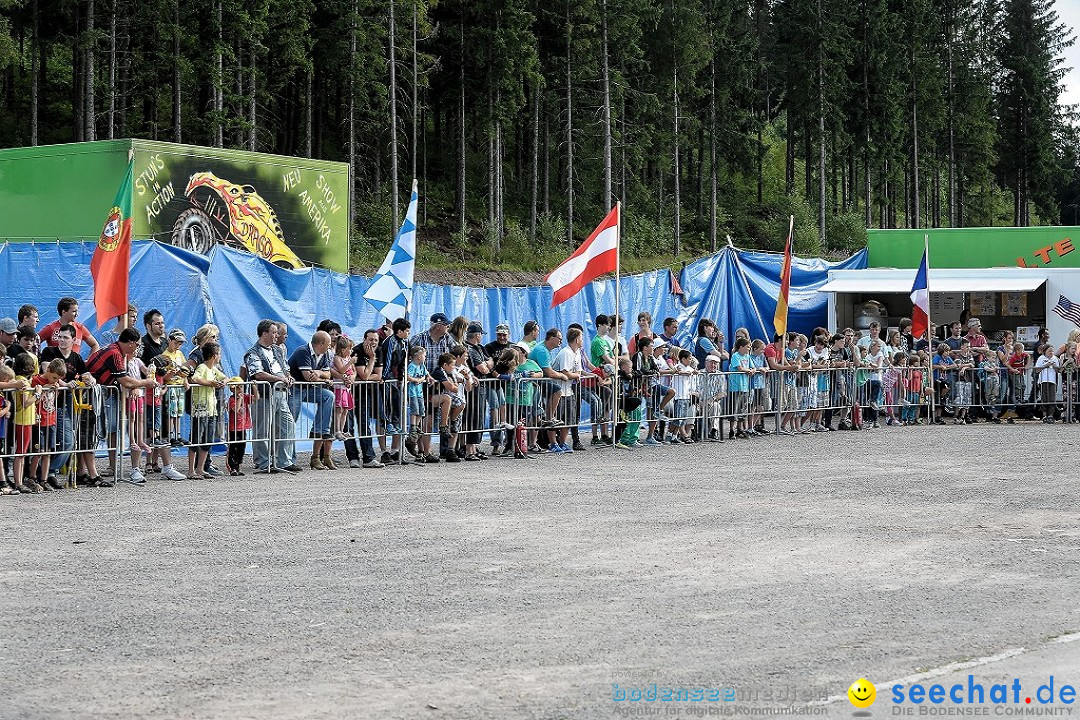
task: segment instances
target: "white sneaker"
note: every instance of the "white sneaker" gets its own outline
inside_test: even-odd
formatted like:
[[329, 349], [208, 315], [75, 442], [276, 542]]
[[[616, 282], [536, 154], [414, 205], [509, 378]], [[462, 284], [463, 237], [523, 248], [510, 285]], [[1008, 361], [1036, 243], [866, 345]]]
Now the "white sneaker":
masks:
[[127, 479], [131, 484], [142, 485], [146, 483], [146, 479], [140, 469], [134, 466], [131, 470]]
[[167, 465], [162, 468], [161, 475], [170, 480], [177, 481], [186, 480], [185, 476], [170, 465]]
[[361, 467], [361, 462], [357, 459], [353, 459], [349, 461], [349, 467], [352, 468], [357, 469]]

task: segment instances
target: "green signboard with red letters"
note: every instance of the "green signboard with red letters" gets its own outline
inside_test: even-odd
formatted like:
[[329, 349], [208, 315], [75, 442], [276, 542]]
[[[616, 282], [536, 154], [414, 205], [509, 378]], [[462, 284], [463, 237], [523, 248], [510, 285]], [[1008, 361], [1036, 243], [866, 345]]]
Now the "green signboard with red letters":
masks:
[[133, 211], [134, 237], [170, 243], [204, 254], [219, 243], [247, 251], [288, 269], [317, 265], [348, 272], [349, 216], [349, 171], [348, 164], [232, 150], [138, 140], [118, 140], [0, 150], [0, 238], [15, 242], [33, 240], [96, 241], [130, 157], [134, 158]]
[[924, 249], [924, 236], [929, 238], [930, 268], [1048, 267], [1053, 268], [1067, 268], [1080, 267], [1080, 227], [1051, 226], [1047, 227], [1010, 227], [898, 230], [868, 230], [868, 266], [874, 268], [918, 268]]

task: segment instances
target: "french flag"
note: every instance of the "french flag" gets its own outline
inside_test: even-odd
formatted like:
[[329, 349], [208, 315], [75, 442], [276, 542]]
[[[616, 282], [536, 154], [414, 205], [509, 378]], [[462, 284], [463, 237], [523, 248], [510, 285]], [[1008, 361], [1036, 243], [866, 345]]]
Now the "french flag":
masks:
[[921, 263], [915, 277], [910, 296], [913, 305], [912, 318], [912, 337], [920, 338], [929, 330], [929, 299], [928, 276], [928, 240], [927, 238]]

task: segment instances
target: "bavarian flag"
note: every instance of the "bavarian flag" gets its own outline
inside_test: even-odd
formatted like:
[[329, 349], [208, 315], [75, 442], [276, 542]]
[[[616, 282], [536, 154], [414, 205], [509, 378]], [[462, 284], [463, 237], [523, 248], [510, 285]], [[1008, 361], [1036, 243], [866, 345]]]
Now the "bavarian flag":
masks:
[[94, 304], [99, 328], [110, 320], [126, 313], [128, 304], [130, 255], [132, 230], [133, 159], [128, 166], [123, 180], [118, 190], [112, 207], [109, 211], [91, 262], [91, 270], [94, 282]]

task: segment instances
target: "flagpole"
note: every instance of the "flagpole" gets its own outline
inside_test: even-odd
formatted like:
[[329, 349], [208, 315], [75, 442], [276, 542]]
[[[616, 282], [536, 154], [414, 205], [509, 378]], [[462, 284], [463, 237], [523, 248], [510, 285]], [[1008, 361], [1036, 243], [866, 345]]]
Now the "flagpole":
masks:
[[616, 228], [616, 252], [615, 297], [616, 334], [615, 361], [612, 419], [612, 447], [621, 440], [615, 434], [619, 409], [619, 378], [620, 348], [618, 340], [622, 337], [622, 330], [619, 326], [620, 314], [620, 294], [621, 256], [621, 230], [622, 226], [621, 207], [621, 199], [616, 204], [617, 223]]
[[928, 425], [932, 425], [934, 421], [936, 398], [936, 389], [933, 374], [934, 341], [931, 331], [933, 325], [931, 316], [930, 289], [929, 277], [930, 267], [928, 248], [928, 233], [924, 233], [924, 257], [926, 258], [927, 274], [927, 328], [926, 332], [927, 342], [927, 357], [929, 377], [929, 386], [931, 389], [931, 397], [930, 406], [928, 409]]

